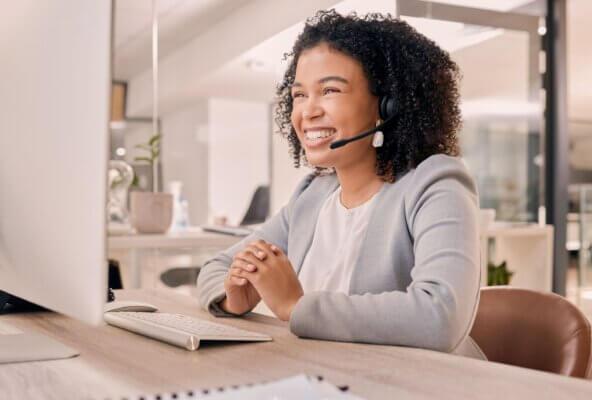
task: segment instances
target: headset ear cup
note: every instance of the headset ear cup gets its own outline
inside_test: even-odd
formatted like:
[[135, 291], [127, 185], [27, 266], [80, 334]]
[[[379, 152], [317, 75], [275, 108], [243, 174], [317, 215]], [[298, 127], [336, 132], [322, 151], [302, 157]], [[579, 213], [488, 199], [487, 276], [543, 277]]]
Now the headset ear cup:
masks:
[[395, 115], [396, 111], [396, 101], [394, 97], [388, 96], [384, 96], [380, 98], [379, 111], [380, 117], [382, 120], [386, 120], [390, 118]]

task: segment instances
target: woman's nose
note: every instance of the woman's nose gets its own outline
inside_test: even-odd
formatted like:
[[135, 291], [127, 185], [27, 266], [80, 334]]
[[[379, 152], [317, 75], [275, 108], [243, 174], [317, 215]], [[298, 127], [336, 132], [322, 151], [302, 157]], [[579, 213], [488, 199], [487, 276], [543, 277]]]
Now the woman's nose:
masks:
[[312, 119], [321, 116], [324, 112], [322, 108], [318, 103], [315, 97], [309, 97], [304, 105], [302, 112], [302, 117], [305, 119]]

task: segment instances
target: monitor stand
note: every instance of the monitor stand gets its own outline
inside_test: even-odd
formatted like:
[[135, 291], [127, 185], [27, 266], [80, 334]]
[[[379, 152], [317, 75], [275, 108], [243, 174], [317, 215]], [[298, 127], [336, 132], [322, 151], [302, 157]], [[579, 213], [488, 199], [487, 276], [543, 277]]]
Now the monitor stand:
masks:
[[[79, 355], [77, 351], [45, 335], [30, 332], [26, 333], [4, 334], [0, 333], [0, 364], [22, 362], [51, 360], [69, 358]], [[47, 309], [19, 298], [3, 291], [0, 291], [0, 314], [29, 312], [40, 311], [48, 311]]]
[[0, 314], [17, 313], [29, 312], [44, 311], [50, 311], [50, 310], [31, 302], [13, 295], [4, 291], [0, 290]]

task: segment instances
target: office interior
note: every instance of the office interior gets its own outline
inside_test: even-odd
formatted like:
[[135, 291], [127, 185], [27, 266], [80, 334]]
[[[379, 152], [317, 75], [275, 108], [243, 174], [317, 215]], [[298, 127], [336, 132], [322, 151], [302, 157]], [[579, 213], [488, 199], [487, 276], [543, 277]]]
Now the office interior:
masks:
[[[284, 207], [299, 181], [312, 171], [309, 167], [294, 168], [287, 142], [279, 136], [274, 118], [275, 88], [287, 65], [282, 56], [290, 50], [306, 19], [320, 9], [334, 8], [341, 13], [389, 13], [404, 20], [449, 52], [462, 71], [461, 98], [463, 125], [459, 136], [463, 158], [479, 189], [482, 287], [504, 285], [563, 296], [592, 322], [592, 156], [592, 75], [589, 71], [592, 4], [589, 0], [435, 0], [303, 0], [295, 1], [248, 0], [112, 0], [111, 74], [106, 205], [106, 252], [109, 260], [108, 283], [117, 292], [148, 290], [152, 299], [181, 295], [185, 312], [195, 305], [199, 267], [211, 257], [241, 239], [239, 227], [256, 228]], [[162, 233], [141, 233], [133, 226], [132, 193], [154, 191], [172, 194], [172, 217]], [[592, 391], [592, 382], [552, 381], [557, 391], [536, 393], [539, 398], [572, 393], [574, 399]], [[430, 397], [436, 392], [399, 391], [388, 383], [377, 384], [375, 391], [368, 390], [371, 380], [359, 384], [367, 398], [391, 398], [391, 394]], [[512, 384], [528, 386], [545, 380], [529, 370]], [[177, 382], [151, 382], [149, 388], [173, 390], [178, 382], [190, 385], [189, 376]], [[115, 389], [135, 394], [142, 385], [138, 374], [128, 388], [118, 383]], [[454, 375], [446, 374], [443, 398], [467, 395], [448, 391]], [[155, 132], [158, 136], [158, 162], [148, 162]], [[200, 235], [205, 227], [231, 230], [204, 239]], [[508, 377], [516, 371], [499, 369], [486, 376]], [[261, 303], [254, 311], [274, 319], [274, 314]], [[227, 386], [235, 383], [219, 377], [208, 386]], [[178, 366], [182, 363], [163, 351], [163, 357]], [[518, 389], [508, 397], [533, 395]], [[14, 372], [0, 365], [8, 381]], [[351, 374], [350, 386], [356, 394], [355, 373]], [[241, 381], [243, 376], [231, 373], [231, 378]], [[348, 376], [342, 370], [334, 379]]]
[[[250, 35], [231, 36], [229, 24], [257, 12], [258, 2], [216, 1], [187, 4], [183, 2], [159, 2], [158, 125], [162, 134], [161, 183], [159, 189], [167, 191], [179, 181], [185, 206], [180, 226], [220, 223], [239, 226], [259, 186], [269, 189], [269, 216], [274, 215], [288, 200], [293, 188], [311, 169], [293, 167], [286, 142], [278, 136], [273, 117], [275, 87], [286, 65], [282, 58], [302, 28], [304, 19], [321, 6], [347, 13], [383, 12], [398, 15], [451, 53], [461, 69], [463, 127], [460, 136], [463, 157], [478, 183], [481, 208], [496, 221], [492, 227], [508, 229], [506, 233], [513, 236], [512, 229], [556, 226], [565, 233], [543, 232], [534, 256], [507, 266], [520, 286], [557, 292], [568, 297], [590, 315], [592, 311], [592, 264], [589, 244], [591, 232], [589, 214], [592, 178], [592, 166], [588, 158], [592, 125], [588, 118], [590, 79], [587, 69], [588, 46], [585, 19], [592, 11], [587, 1], [570, 0], [566, 3], [564, 65], [565, 114], [561, 131], [566, 148], [561, 158], [569, 178], [560, 185], [566, 192], [557, 203], [565, 202], [560, 220], [548, 214], [549, 193], [545, 192], [545, 158], [553, 145], [548, 144], [549, 118], [545, 118], [545, 69], [544, 46], [546, 2], [538, 1], [432, 1], [433, 10], [442, 14], [429, 16], [430, 8], [420, 9], [421, 1], [349, 1], [291, 5], [290, 12], [252, 26], [244, 22], [231, 29], [242, 30], [249, 25]], [[144, 153], [134, 146], [148, 141], [152, 131], [151, 3], [143, 1], [115, 1], [113, 109], [111, 127], [111, 159], [130, 163], [139, 179], [136, 188], [150, 190], [152, 171], [145, 163], [133, 160]], [[170, 266], [197, 265], [212, 255], [205, 252], [176, 254], [157, 250], [145, 254], [149, 268], [144, 285], [167, 288], [158, 277]], [[489, 18], [488, 10], [515, 16], [511, 29]], [[488, 245], [489, 262], [502, 263], [503, 255], [497, 254], [492, 232]], [[233, 37], [233, 41], [211, 41], [216, 36]], [[508, 239], [500, 236], [501, 254]], [[183, 285], [176, 290], [192, 291], [191, 285]]]

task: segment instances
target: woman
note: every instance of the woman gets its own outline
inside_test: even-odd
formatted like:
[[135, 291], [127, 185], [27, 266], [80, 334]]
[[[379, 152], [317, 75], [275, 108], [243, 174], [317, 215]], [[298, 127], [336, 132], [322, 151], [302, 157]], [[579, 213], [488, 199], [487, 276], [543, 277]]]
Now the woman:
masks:
[[[377, 14], [341, 16], [332, 10], [320, 12], [306, 24], [293, 49], [291, 62], [278, 89], [279, 104], [276, 119], [283, 135], [287, 137], [297, 167], [304, 161], [316, 170], [300, 183], [287, 205], [256, 232], [205, 264], [198, 278], [200, 304], [217, 316], [241, 315], [249, 311], [262, 299], [278, 318], [288, 321], [291, 331], [299, 337], [420, 347], [484, 358], [468, 336], [477, 307], [480, 281], [476, 188], [473, 181], [458, 157], [457, 134], [460, 126], [458, 68], [449, 55], [404, 22]], [[329, 144], [355, 136], [378, 125], [381, 131], [334, 149]]]

